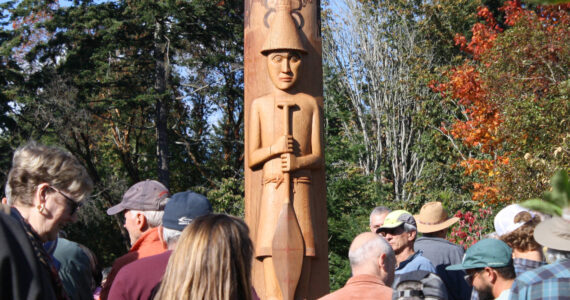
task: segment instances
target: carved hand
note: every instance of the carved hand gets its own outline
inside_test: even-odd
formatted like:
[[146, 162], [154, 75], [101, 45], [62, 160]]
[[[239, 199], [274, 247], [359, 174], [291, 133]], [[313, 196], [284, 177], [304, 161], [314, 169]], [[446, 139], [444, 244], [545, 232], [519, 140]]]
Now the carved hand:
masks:
[[271, 145], [271, 155], [287, 153], [289, 153], [293, 152], [293, 137], [290, 135], [284, 135], [280, 137], [279, 137], [273, 145]]
[[281, 155], [281, 168], [283, 172], [290, 172], [299, 169], [297, 158], [294, 154], [290, 153], [285, 153]]

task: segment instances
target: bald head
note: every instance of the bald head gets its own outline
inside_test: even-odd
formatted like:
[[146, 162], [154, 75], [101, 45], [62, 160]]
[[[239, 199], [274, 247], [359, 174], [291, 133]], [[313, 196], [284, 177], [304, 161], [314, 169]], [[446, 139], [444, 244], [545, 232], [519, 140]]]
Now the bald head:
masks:
[[349, 252], [349, 259], [351, 266], [353, 275], [365, 274], [374, 275], [384, 278], [387, 285], [390, 285], [392, 280], [396, 261], [394, 252], [390, 246], [383, 237], [371, 232], [366, 232], [357, 236], [352, 243]]

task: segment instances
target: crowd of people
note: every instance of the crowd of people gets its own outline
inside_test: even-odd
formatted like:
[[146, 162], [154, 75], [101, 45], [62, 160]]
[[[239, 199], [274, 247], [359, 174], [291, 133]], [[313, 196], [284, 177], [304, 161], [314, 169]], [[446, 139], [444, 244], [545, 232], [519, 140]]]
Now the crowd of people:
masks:
[[[353, 274], [344, 287], [322, 299], [477, 299], [570, 299], [570, 215], [567, 208], [561, 217], [542, 216], [517, 204], [508, 205], [496, 214], [494, 221], [495, 231], [464, 251], [463, 247], [454, 244], [447, 240], [449, 228], [460, 220], [456, 217], [449, 218], [440, 202], [429, 202], [422, 206], [419, 214], [414, 215], [404, 210], [392, 210], [381, 206], [373, 209], [370, 216], [370, 230], [382, 237], [392, 247], [388, 251], [382, 246], [369, 247], [360, 241], [367, 233], [356, 236], [350, 249], [349, 256]], [[353, 253], [358, 253], [358, 257], [368, 257], [369, 269], [361, 267], [360, 260], [352, 260]], [[384, 264], [391, 256], [396, 259], [395, 269], [387, 268]], [[364, 274], [373, 277], [362, 279]]]
[[[59, 236], [63, 226], [77, 220], [77, 211], [93, 190], [93, 184], [86, 170], [73, 155], [61, 149], [32, 142], [17, 149], [14, 155], [5, 190], [6, 195], [0, 208], [0, 299], [259, 299], [252, 283], [253, 246], [247, 225], [239, 218], [213, 212], [210, 202], [202, 195], [187, 191], [172, 195], [164, 185], [154, 180], [145, 180], [135, 184], [126, 191], [120, 203], [106, 210], [108, 215], [123, 214], [125, 228], [132, 244], [129, 252], [115, 260], [110, 269], [101, 269], [94, 254], [84, 246]], [[383, 206], [374, 208], [370, 215], [370, 231], [357, 235], [350, 246], [348, 254], [352, 275], [343, 287], [321, 298], [325, 300], [352, 299], [570, 299], [570, 212], [565, 211], [561, 217], [549, 217], [515, 204], [509, 205], [498, 212], [494, 220], [495, 233], [466, 249], [446, 239], [450, 228], [458, 222], [458, 217], [449, 217], [441, 202], [425, 203], [417, 216], [401, 209], [393, 211]]]

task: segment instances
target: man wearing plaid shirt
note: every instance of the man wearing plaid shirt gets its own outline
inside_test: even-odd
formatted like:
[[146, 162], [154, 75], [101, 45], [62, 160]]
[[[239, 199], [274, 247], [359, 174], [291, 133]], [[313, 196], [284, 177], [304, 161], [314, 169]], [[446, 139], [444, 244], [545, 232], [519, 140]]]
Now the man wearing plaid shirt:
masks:
[[555, 217], [549, 220], [542, 222], [535, 228], [534, 235], [535, 240], [540, 244], [548, 248], [546, 255], [548, 260], [552, 263], [524, 273], [517, 277], [511, 288], [511, 300], [524, 299], [570, 299], [570, 212], [568, 208], [564, 212], [562, 217]]

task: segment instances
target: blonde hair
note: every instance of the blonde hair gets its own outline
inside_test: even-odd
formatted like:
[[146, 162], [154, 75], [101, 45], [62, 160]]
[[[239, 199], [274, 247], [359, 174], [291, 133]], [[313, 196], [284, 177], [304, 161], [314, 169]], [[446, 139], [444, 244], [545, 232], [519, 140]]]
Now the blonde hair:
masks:
[[20, 147], [15, 151], [12, 162], [12, 167], [8, 175], [7, 188], [6, 186], [7, 196], [11, 203], [17, 203], [30, 206], [33, 200], [33, 194], [37, 186], [42, 183], [47, 183], [56, 188], [67, 192], [75, 199], [80, 202], [87, 198], [93, 188], [93, 183], [86, 170], [72, 154], [59, 148], [42, 145], [35, 142], [31, 142]]
[[229, 300], [240, 299], [248, 300], [252, 299], [251, 269], [252, 265], [253, 248], [247, 225], [238, 218], [222, 214], [210, 214], [198, 218], [185, 228], [181, 235], [176, 248], [170, 257], [166, 271], [155, 299], [202, 299]]

